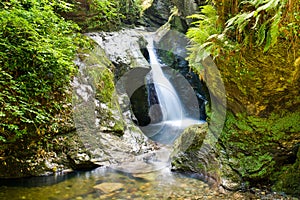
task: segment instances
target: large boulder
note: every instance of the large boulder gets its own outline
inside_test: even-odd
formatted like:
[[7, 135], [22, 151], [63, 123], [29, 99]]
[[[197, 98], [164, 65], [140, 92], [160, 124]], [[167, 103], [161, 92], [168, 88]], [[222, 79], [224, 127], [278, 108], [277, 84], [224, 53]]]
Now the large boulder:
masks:
[[104, 49], [104, 51], [108, 58], [113, 64], [115, 67], [113, 70], [114, 75], [117, 80], [126, 72], [132, 69], [137, 67], [141, 67], [150, 68], [149, 64], [143, 55], [142, 50], [146, 48], [147, 42], [144, 37], [145, 30], [136, 28], [137, 29], [125, 29], [120, 31], [112, 32], [98, 32], [88, 33], [87, 35], [95, 41], [100, 47]]
[[167, 22], [171, 13], [172, 4], [171, 1], [155, 0], [153, 0], [151, 6], [144, 11], [144, 15], [146, 23], [150, 25], [149, 26], [153, 27], [157, 27], [157, 28], [161, 26]]
[[[66, 113], [66, 116], [61, 116], [63, 123], [58, 127], [59, 133], [52, 139], [47, 137], [41, 141], [32, 141], [24, 152], [8, 152], [0, 158], [0, 178], [13, 178], [31, 176], [47, 175], [72, 170], [92, 169], [98, 166], [109, 166], [131, 161], [135, 163], [136, 157], [142, 155], [146, 152], [151, 151], [155, 146], [136, 126], [132, 121], [128, 96], [117, 96], [114, 79], [116, 68], [108, 58], [104, 50], [95, 44], [93, 50], [81, 50], [75, 62], [79, 68], [79, 72], [72, 83], [73, 87], [73, 102], [63, 106], [73, 107], [73, 113]], [[136, 58], [130, 57], [133, 61]], [[130, 49], [130, 45], [126, 47]], [[129, 65], [133, 63], [126, 63]]]
[[[168, 22], [170, 22], [172, 28], [177, 30], [181, 32], [185, 32], [192, 21], [192, 20], [185, 18], [199, 11], [199, 6], [205, 5], [206, 1], [198, 0], [197, 1], [191, 0], [173, 0], [169, 1], [157, 0], [153, 0], [151, 6], [147, 8], [144, 12], [144, 18], [145, 22], [148, 26], [157, 28], [160, 27]], [[172, 18], [169, 17], [172, 15]]]

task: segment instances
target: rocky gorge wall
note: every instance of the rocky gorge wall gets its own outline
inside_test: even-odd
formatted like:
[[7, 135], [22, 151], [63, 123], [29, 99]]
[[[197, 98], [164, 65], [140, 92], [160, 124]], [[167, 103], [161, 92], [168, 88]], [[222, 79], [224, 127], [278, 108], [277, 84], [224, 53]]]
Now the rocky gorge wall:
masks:
[[[0, 163], [0, 178], [17, 178], [31, 176], [36, 176], [67, 173], [73, 170], [87, 170], [102, 166], [110, 166], [118, 163], [134, 161], [138, 155], [146, 153], [156, 148], [155, 144], [148, 140], [132, 121], [132, 113], [130, 109], [128, 96], [124, 95], [117, 96], [115, 78], [122, 72], [124, 72], [134, 65], [131, 61], [140, 63], [142, 65], [142, 61], [138, 61], [139, 57], [134, 55], [134, 52], [125, 51], [129, 54], [127, 55], [116, 54], [116, 61], [111, 56], [110, 59], [115, 61], [115, 64], [119, 64], [118, 69], [114, 66], [103, 49], [95, 41], [92, 49], [83, 49], [79, 51], [78, 56], [75, 62], [79, 69], [78, 75], [74, 78], [71, 90], [72, 102], [65, 106], [71, 107], [72, 112], [65, 116], [61, 116], [65, 123], [61, 124], [59, 128], [60, 132], [53, 138], [48, 138], [43, 142], [32, 141], [32, 145], [28, 146], [26, 151], [10, 153], [1, 158]], [[128, 37], [128, 42], [135, 45], [139, 49], [143, 47], [143, 41], [141, 36], [132, 31], [116, 33], [116, 38], [123, 34], [123, 38]], [[113, 47], [108, 44], [106, 50]], [[130, 50], [130, 45], [125, 47]], [[103, 38], [107, 36], [103, 33]], [[144, 63], [148, 63], [145, 59]]]
[[[196, 173], [211, 181], [213, 185], [231, 190], [246, 189], [253, 186], [266, 186], [277, 191], [283, 191], [290, 194], [299, 195], [300, 169], [300, 136], [299, 79], [293, 79], [295, 69], [300, 68], [296, 61], [300, 55], [285, 48], [287, 44], [279, 43], [269, 54], [261, 55], [260, 49], [250, 49], [241, 61], [240, 55], [224, 55], [224, 59], [217, 59], [216, 64], [221, 74], [226, 90], [226, 99], [228, 103], [225, 125], [220, 136], [213, 139], [218, 141], [212, 145], [205, 139], [205, 135], [210, 131], [211, 115], [209, 105], [207, 110], [208, 120], [207, 126], [193, 127], [186, 129], [179, 143], [184, 143], [184, 139], [188, 138], [189, 134], [196, 135], [195, 139], [188, 149], [181, 149], [173, 154], [172, 165], [172, 170]], [[121, 76], [135, 66], [144, 67], [150, 67], [140, 51], [133, 50], [145, 48], [146, 43], [141, 35], [134, 31], [123, 31], [108, 33], [91, 33], [90, 37], [97, 37], [101, 42], [97, 44], [92, 52], [81, 52], [78, 56], [77, 62], [83, 74], [79, 77], [74, 89], [89, 91], [86, 102], [85, 95], [74, 95], [74, 101], [78, 108], [76, 117], [69, 120], [68, 129], [48, 143], [32, 148], [29, 153], [16, 155], [0, 159], [0, 174], [2, 178], [51, 174], [63, 171], [67, 169], [89, 169], [99, 166], [108, 166], [128, 158], [135, 160], [135, 156], [151, 151], [157, 147], [141, 133], [132, 122], [133, 115], [128, 106], [130, 100], [125, 95], [118, 98], [114, 92], [116, 86], [115, 79]], [[169, 21], [171, 29], [184, 32], [190, 25], [185, 17], [197, 11], [197, 6], [202, 5], [203, 1], [168, 1], [154, 0], [152, 5], [146, 12], [146, 25], [159, 27]], [[171, 8], [176, 5], [179, 11], [177, 16], [170, 20]], [[118, 49], [115, 45], [124, 41], [129, 42], [125, 49]], [[217, 95], [217, 83], [215, 88], [211, 85], [212, 95]], [[237, 67], [236, 62], [243, 63], [242, 67]], [[206, 71], [206, 76], [211, 75]], [[83, 89], [79, 86], [86, 85]]]
[[[261, 54], [263, 50], [258, 48], [249, 49], [242, 54], [236, 54], [224, 55], [220, 58], [216, 59], [215, 63], [220, 72], [225, 86], [227, 103], [227, 113], [224, 128], [219, 136], [218, 141], [214, 147], [208, 147], [209, 151], [202, 148], [203, 141], [195, 141], [199, 148], [192, 146], [184, 152], [180, 152], [173, 160], [173, 169], [177, 170], [203, 174], [213, 179], [220, 185], [229, 190], [246, 189], [253, 186], [263, 186], [270, 187], [276, 191], [283, 191], [297, 196], [300, 192], [299, 183], [299, 153], [300, 131], [299, 122], [300, 118], [299, 111], [299, 79], [295, 79], [295, 72], [297, 74], [299, 53], [294, 51], [296, 47], [286, 49], [287, 42], [281, 41], [267, 53]], [[204, 79], [210, 73], [206, 67], [201, 75]], [[219, 89], [217, 85], [209, 89], [217, 94]], [[211, 98], [215, 95], [210, 92]]]

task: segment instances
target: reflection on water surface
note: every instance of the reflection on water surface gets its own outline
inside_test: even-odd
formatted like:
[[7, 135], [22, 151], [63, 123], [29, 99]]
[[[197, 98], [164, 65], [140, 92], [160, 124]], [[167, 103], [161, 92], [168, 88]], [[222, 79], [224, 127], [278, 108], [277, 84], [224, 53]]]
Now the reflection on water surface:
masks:
[[[140, 174], [133, 174], [115, 171], [111, 169], [103, 168], [98, 168], [92, 171], [82, 172], [76, 172], [61, 176], [40, 177], [11, 180], [1, 180], [0, 185], [0, 199], [11, 200], [27, 199], [34, 200], [78, 200], [83, 199], [87, 200], [104, 199], [137, 199], [137, 200], [152, 199], [213, 199], [275, 199], [274, 193], [272, 197], [268, 198], [266, 193], [264, 198], [259, 195], [247, 193], [238, 193], [240, 192], [222, 194], [210, 188], [208, 184], [200, 180], [185, 176], [177, 173], [173, 173], [167, 168], [148, 173]], [[276, 199], [290, 199], [281, 196]]]

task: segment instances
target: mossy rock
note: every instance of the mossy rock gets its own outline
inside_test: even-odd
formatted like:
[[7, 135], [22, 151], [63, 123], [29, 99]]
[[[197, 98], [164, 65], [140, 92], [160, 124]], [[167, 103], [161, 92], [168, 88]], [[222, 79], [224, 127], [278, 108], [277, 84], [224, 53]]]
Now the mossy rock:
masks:
[[[299, 123], [300, 116], [300, 112], [295, 112], [291, 113], [285, 112], [281, 114], [273, 114], [266, 118], [257, 117], [240, 114], [236, 116], [229, 112], [227, 118], [223, 132], [220, 137], [218, 146], [219, 150], [225, 149], [227, 160], [225, 159], [224, 163], [234, 170], [243, 180], [253, 186], [260, 184], [265, 185], [274, 183], [281, 179], [281, 177], [276, 175], [292, 162], [293, 164], [296, 153], [292, 151], [300, 142], [300, 127]], [[293, 170], [292, 175], [299, 178], [300, 171]], [[277, 185], [276, 189], [281, 189]], [[293, 166], [297, 166], [296, 162]]]
[[[228, 105], [229, 110], [235, 113], [245, 113], [256, 116], [266, 117], [272, 113], [279, 113], [283, 110], [294, 112], [300, 106], [299, 85], [299, 80], [294, 80], [294, 75], [297, 70], [297, 58], [300, 57], [300, 51], [294, 51], [293, 48], [287, 48], [290, 44], [285, 41], [280, 41], [267, 52], [263, 53], [263, 48], [254, 48], [230, 53], [230, 55], [222, 55], [215, 61], [220, 71], [226, 88]], [[299, 47], [295, 47], [294, 49], [299, 49]]]
[[278, 191], [282, 191], [288, 194], [294, 195], [298, 197], [300, 196], [300, 149], [299, 147], [300, 145], [298, 145], [298, 149], [297, 158], [294, 164], [291, 164], [284, 167], [282, 169], [280, 172], [275, 174], [273, 178], [277, 181], [276, 182], [273, 186], [272, 189]]
[[[81, 74], [78, 79], [84, 84], [90, 85], [92, 90], [90, 95], [94, 95], [87, 101], [92, 101], [86, 104], [80, 109], [83, 111], [76, 110], [78, 116], [86, 116], [85, 118], [91, 119], [95, 118], [95, 120], [86, 120], [84, 119], [80, 120], [80, 123], [90, 122], [91, 123], [86, 125], [92, 129], [96, 128], [94, 124], [96, 119], [99, 120], [98, 125], [100, 126], [100, 130], [104, 132], [109, 132], [119, 136], [124, 133], [124, 123], [122, 117], [122, 115], [118, 101], [118, 98], [116, 94], [113, 71], [115, 70], [115, 67], [107, 57], [103, 49], [102, 49], [96, 45], [92, 51], [85, 50], [79, 55], [80, 61], [84, 67], [80, 68]], [[75, 95], [75, 104], [81, 104], [80, 100], [76, 99], [79, 95]]]
[[213, 184], [219, 184], [220, 179], [219, 178], [220, 171], [219, 170], [220, 167], [218, 162], [212, 149], [209, 145], [205, 143], [205, 138], [208, 132], [208, 125], [209, 124], [205, 123], [200, 125], [194, 125], [190, 127], [186, 128], [182, 135], [175, 141], [174, 148], [175, 149], [173, 153], [171, 162], [173, 171], [178, 171], [186, 173], [193, 173], [200, 176], [207, 181]]

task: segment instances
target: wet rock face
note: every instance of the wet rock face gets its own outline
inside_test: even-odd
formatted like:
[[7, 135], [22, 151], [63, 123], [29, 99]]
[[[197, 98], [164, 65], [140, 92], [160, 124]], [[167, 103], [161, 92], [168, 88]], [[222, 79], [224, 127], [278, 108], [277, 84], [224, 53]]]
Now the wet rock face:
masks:
[[166, 23], [167, 22], [171, 12], [172, 5], [171, 1], [155, 0], [153, 0], [153, 2], [151, 6], [146, 10], [145, 10], [144, 14], [146, 23], [147, 23], [152, 27], [159, 27]]
[[[63, 132], [52, 140], [48, 140], [43, 144], [32, 144], [29, 149], [26, 149], [26, 153], [21, 153], [15, 156], [9, 156], [0, 159], [0, 177], [5, 178], [46, 175], [62, 172], [67, 169], [74, 169], [78, 170], [87, 169], [92, 169], [98, 166], [109, 166], [115, 163], [120, 163], [124, 161], [134, 160], [136, 155], [142, 154], [152, 148], [155, 145], [147, 141], [146, 137], [133, 123], [131, 119], [131, 114], [128, 101], [128, 97], [116, 95], [114, 76], [115, 67], [107, 57], [104, 50], [97, 46], [95, 46], [93, 51], [81, 51], [76, 62], [79, 67], [79, 74], [74, 78], [73, 87], [73, 116], [67, 116], [73, 118], [72, 129], [64, 129], [68, 132]], [[126, 54], [124, 61], [130, 61], [128, 65], [133, 65], [134, 59]], [[137, 36], [135, 41], [140, 40]], [[130, 49], [130, 44], [126, 48]]]
[[[167, 70], [163, 68], [165, 74], [170, 77], [170, 81], [176, 89], [179, 96], [188, 113], [194, 113], [200, 110], [200, 120], [206, 120], [205, 105], [209, 98], [209, 93], [207, 88], [204, 83], [200, 81], [198, 75], [191, 70], [187, 61], [186, 62], [187, 52], [186, 46], [190, 43], [183, 33], [172, 29], [172, 26], [161, 28], [157, 32], [157, 37], [155, 38], [156, 44], [156, 51], [159, 58], [164, 65], [169, 67], [179, 72], [181, 76], [174, 76], [172, 70]], [[186, 87], [182, 87], [184, 81], [188, 81], [194, 90], [197, 100], [197, 104], [192, 104], [191, 100], [190, 91]]]
[[208, 125], [209, 124], [205, 123], [201, 125], [196, 125], [186, 128], [182, 135], [175, 141], [175, 150], [172, 157], [172, 170], [177, 171], [194, 174], [199, 177], [213, 185], [216, 186], [220, 185], [220, 174], [218, 173], [220, 165], [216, 158], [213, 150], [211, 146], [207, 142], [206, 144], [205, 138], [208, 132]]
[[145, 49], [147, 44], [143, 34], [143, 29], [126, 29], [121, 31], [115, 32], [106, 32], [88, 33], [87, 35], [93, 39], [100, 47], [104, 49], [105, 53], [109, 59], [115, 67], [113, 71], [116, 81], [126, 72], [136, 67], [141, 67], [150, 68], [149, 64], [142, 53], [141, 49]]

